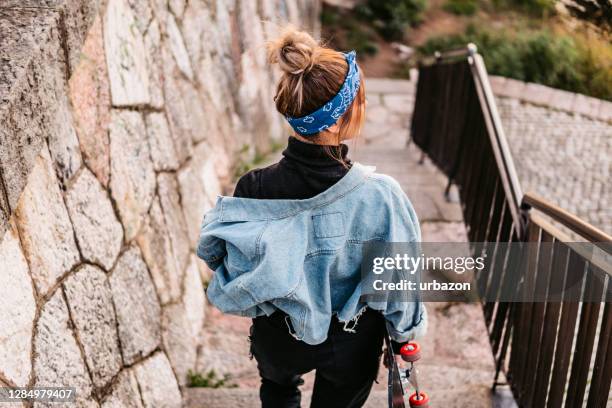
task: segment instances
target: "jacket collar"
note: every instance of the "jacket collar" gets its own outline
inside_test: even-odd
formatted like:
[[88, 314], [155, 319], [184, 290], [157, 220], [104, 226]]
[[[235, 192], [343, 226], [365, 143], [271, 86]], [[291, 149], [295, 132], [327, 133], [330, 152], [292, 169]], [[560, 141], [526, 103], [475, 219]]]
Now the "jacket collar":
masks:
[[262, 221], [285, 218], [307, 210], [326, 205], [342, 197], [362, 185], [368, 176], [375, 171], [375, 167], [365, 166], [355, 162], [347, 174], [331, 187], [319, 194], [309, 199], [295, 200], [257, 199], [220, 196], [215, 206], [220, 213], [219, 222]]

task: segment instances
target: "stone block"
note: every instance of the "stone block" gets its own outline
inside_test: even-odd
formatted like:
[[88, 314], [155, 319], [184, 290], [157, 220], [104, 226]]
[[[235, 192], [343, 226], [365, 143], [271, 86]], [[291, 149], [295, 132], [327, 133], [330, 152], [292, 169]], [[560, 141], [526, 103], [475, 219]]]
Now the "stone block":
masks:
[[161, 317], [161, 310], [155, 288], [140, 252], [137, 247], [130, 247], [119, 259], [109, 279], [118, 322], [118, 331], [121, 344], [123, 357], [125, 364], [132, 364], [149, 354], [159, 346], [161, 339], [160, 321]]
[[160, 198], [160, 202], [172, 247], [180, 270], [184, 270], [187, 266], [189, 259], [191, 247], [195, 247], [195, 243], [190, 244], [187, 233], [187, 228], [181, 206], [181, 202], [178, 183], [175, 174], [165, 173], [158, 174], [158, 193]]
[[199, 237], [199, 231], [204, 213], [213, 206], [222, 191], [217, 170], [219, 168], [224, 168], [224, 163], [230, 161], [225, 153], [221, 151], [217, 151], [206, 143], [201, 143], [196, 148], [194, 152], [194, 158], [189, 165], [179, 171], [178, 175], [178, 179], [181, 192], [182, 203], [188, 230], [190, 242], [195, 243]]
[[4, 0], [0, 5], [0, 9], [19, 8], [25, 8], [23, 7], [32, 8], [57, 8], [62, 4], [63, 0]]
[[255, 57], [250, 53], [246, 52], [240, 56], [240, 65], [243, 72], [249, 72], [249, 75], [245, 75], [239, 83], [238, 94], [238, 112], [244, 122], [245, 126], [251, 134], [255, 136], [255, 140], [265, 138], [269, 137], [269, 133], [266, 137], [269, 123], [263, 123], [262, 117], [265, 115], [265, 108], [261, 102], [264, 100], [261, 96], [261, 90], [263, 86], [262, 71], [256, 67]]
[[493, 92], [496, 96], [499, 93], [503, 93], [504, 88], [506, 80], [506, 77], [501, 76], [489, 75], [489, 81]]
[[144, 259], [148, 266], [162, 304], [178, 300], [181, 294], [180, 282], [181, 282], [182, 271], [174, 253], [166, 222], [158, 199], [155, 199], [141, 233], [136, 239], [141, 250]]
[[245, 51], [251, 54], [256, 64], [257, 68], [262, 69], [267, 69], [266, 52], [264, 34], [261, 19], [258, 13], [258, 6], [257, 2], [241, 2], [238, 9], [241, 37], [244, 44]]
[[163, 307], [162, 328], [162, 339], [164, 347], [178, 380], [179, 385], [185, 386], [187, 382], [187, 373], [191, 370], [195, 370], [197, 338], [193, 336], [191, 323], [186, 313], [185, 305], [181, 302], [172, 304]]
[[141, 408], [143, 407], [137, 381], [134, 373], [132, 369], [124, 369], [119, 375], [109, 394], [104, 398], [101, 404], [101, 408]]
[[134, 13], [125, 0], [109, 0], [104, 20], [104, 41], [110, 82], [111, 96], [113, 106], [135, 106], [148, 104], [151, 100], [149, 92], [149, 75], [146, 63], [146, 54], [142, 36], [138, 28]]
[[[229, 51], [223, 38], [223, 33], [227, 29], [214, 19], [207, 5], [202, 0], [189, 3], [182, 24], [183, 37], [194, 68], [197, 79], [206, 93], [210, 96], [217, 110], [222, 113], [227, 109], [232, 109], [234, 104], [234, 97], [231, 90], [236, 88], [235, 74]], [[223, 10], [217, 10], [217, 19], [225, 15]]]
[[178, 173], [178, 179], [181, 193], [183, 209], [188, 229], [189, 238], [190, 242], [195, 243], [199, 238], [201, 223], [205, 212], [212, 208], [214, 203], [208, 197], [194, 168], [194, 164], [192, 161], [188, 166], [182, 169]]
[[598, 114], [598, 118], [609, 123], [612, 122], [612, 102], [608, 101], [602, 100], [599, 109]]
[[601, 100], [596, 98], [591, 97], [580, 94], [576, 94], [572, 108], [572, 112], [582, 114], [589, 117], [598, 117], [599, 109], [601, 104]]
[[153, 18], [153, 10], [149, 0], [127, 0], [129, 6], [132, 10], [136, 21], [137, 26], [140, 32], [144, 34], [147, 30]]
[[194, 255], [191, 255], [184, 282], [183, 297], [183, 302], [185, 306], [186, 316], [190, 323], [192, 335], [195, 339], [199, 338], [204, 323], [206, 303], [204, 289], [198, 266], [200, 262]]
[[55, 131], [47, 113], [56, 105], [56, 90], [61, 84], [64, 68], [57, 27], [59, 19], [58, 13], [48, 9], [0, 9], [0, 61], [3, 61], [0, 71], [0, 145], [0, 160], [5, 187], [11, 209], [15, 209], [19, 197], [26, 183], [30, 171], [49, 131]]
[[111, 290], [104, 271], [94, 266], [85, 265], [67, 279], [63, 285], [72, 319], [77, 333], [83, 348], [87, 365], [92, 376], [93, 384], [98, 388], [103, 388], [121, 369], [122, 363], [117, 332], [117, 325], [112, 300]]
[[180, 408], [182, 405], [181, 394], [171, 366], [166, 355], [162, 352], [158, 352], [141, 363], [135, 366], [135, 371], [145, 408]]
[[181, 19], [185, 11], [185, 5], [186, 1], [184, 0], [169, 0], [169, 8], [172, 13], [178, 18]]
[[151, 23], [144, 37], [144, 45], [146, 49], [146, 54], [149, 77], [149, 91], [151, 99], [150, 104], [153, 108], [161, 109], [164, 104], [163, 88], [162, 87], [164, 79], [160, 60], [161, 46], [161, 34], [158, 21], [155, 18]]
[[213, 36], [211, 32], [214, 28], [211, 15], [207, 5], [204, 1], [200, 0], [190, 1], [186, 8], [181, 25], [181, 30], [183, 37], [185, 46], [193, 67], [197, 68], [199, 62], [203, 56], [204, 51], [213, 46]]
[[110, 132], [111, 172], [110, 185], [113, 197], [116, 203], [125, 232], [125, 238], [128, 242], [136, 236], [142, 224], [153, 198], [155, 189], [155, 175], [150, 155], [146, 132], [143, 118], [139, 112], [114, 110], [111, 114]]
[[260, 0], [260, 16], [263, 21], [263, 26], [266, 39], [269, 40], [276, 38], [278, 36], [279, 32], [280, 17], [277, 10], [276, 0]]
[[17, 386], [27, 386], [31, 371], [32, 345], [31, 340], [36, 307], [33, 288], [27, 263], [20, 246], [18, 235], [15, 227], [11, 226], [0, 242], [0, 257], [3, 271], [0, 275], [0, 314], [2, 318], [0, 322], [0, 364], [1, 370], [5, 377]]
[[104, 186], [108, 186], [110, 172], [109, 167], [109, 144], [108, 129], [110, 118], [110, 86], [108, 80], [108, 74], [105, 56], [101, 17], [97, 15], [83, 45], [81, 59], [75, 68], [69, 82], [69, 93], [73, 108], [74, 121], [84, 161]]
[[233, 8], [232, 2], [228, 2], [223, 0], [215, 0], [215, 20], [214, 24], [219, 28], [219, 52], [224, 53], [231, 53], [232, 43], [232, 31], [233, 27], [232, 18], [230, 14], [230, 8]]
[[285, 0], [286, 7], [287, 11], [287, 16], [288, 22], [295, 26], [299, 26], [301, 22], [300, 15], [298, 0]]
[[4, 107], [12, 98], [11, 92], [25, 85], [23, 81], [27, 79], [26, 72], [36, 67], [30, 66], [31, 61], [40, 57], [44, 52], [44, 48], [58, 49], [59, 44], [51, 40], [58, 34], [56, 29], [59, 19], [59, 14], [50, 9], [26, 9], [20, 8], [10, 9], [11, 5], [3, 2], [0, 8], [0, 53], [3, 63], [0, 73], [0, 106]]
[[76, 235], [77, 241], [83, 257], [90, 262], [100, 265], [107, 271], [111, 269], [120, 251], [123, 237], [123, 229], [116, 217], [110, 200], [106, 191], [92, 173], [84, 168], [66, 194], [66, 202]]
[[506, 78], [505, 84], [503, 90], [499, 90], [498, 95], [510, 98], [520, 99], [522, 100], [524, 98], [525, 92], [526, 83], [522, 81], [510, 78]]
[[549, 106], [553, 108], [565, 111], [571, 111], [574, 101], [576, 94], [567, 91], [556, 89], [552, 89], [552, 94], [549, 101]]
[[166, 27], [170, 49], [178, 67], [185, 76], [191, 80], [193, 80], [194, 76], [190, 61], [182, 35], [172, 14], [168, 14], [166, 23]]
[[150, 0], [151, 5], [153, 12], [154, 19], [160, 24], [160, 28], [161, 32], [165, 32], [165, 23], [167, 20], [167, 16], [170, 12], [168, 8], [168, 4], [167, 0]]
[[[61, 17], [61, 24], [64, 40], [63, 46], [68, 57], [69, 72], [73, 72], [81, 57], [80, 51], [88, 31], [98, 11], [100, 4], [100, 0], [64, 1], [55, 1], [43, 0], [43, 3], [56, 3], [52, 7], [60, 13]], [[41, 7], [41, 2], [36, 1], [38, 7]]]
[[549, 87], [540, 84], [532, 83], [526, 83], [523, 96], [523, 99], [531, 103], [538, 105], [549, 105], [553, 96], [553, 89]]
[[151, 113], [146, 115], [145, 119], [146, 123], [148, 140], [150, 145], [151, 155], [155, 170], [160, 171], [167, 171], [179, 169], [179, 163], [166, 117], [163, 113]]
[[46, 146], [37, 158], [35, 164], [19, 202], [15, 213], [24, 249], [37, 290], [40, 295], [46, 294], [58, 280], [62, 276], [75, 266], [79, 260], [79, 254], [74, 238], [74, 233], [58, 184]]
[[49, 150], [55, 166], [56, 173], [64, 189], [67, 183], [76, 173], [82, 164], [81, 152], [72, 119], [72, 115], [69, 106], [68, 98], [64, 95], [58, 95], [58, 102], [48, 113], [52, 125], [49, 130], [48, 136]]
[[184, 163], [191, 154], [192, 148], [192, 133], [191, 122], [188, 113], [187, 103], [192, 102], [186, 100], [181, 91], [183, 87], [180, 82], [185, 81], [170, 51], [165, 45], [161, 51], [161, 56], [164, 75], [164, 81], [163, 83], [167, 116], [176, 152], [180, 163]]
[[[86, 366], [82, 358], [80, 349], [70, 328], [71, 324], [67, 306], [62, 295], [62, 290], [58, 289], [42, 308], [37, 324], [34, 339], [34, 386], [58, 387], [69, 385], [76, 388], [76, 407], [98, 407], [97, 403], [91, 399], [92, 385]], [[43, 403], [36, 403], [35, 407], [43, 406]]]
[[179, 83], [184, 100], [189, 102], [185, 104], [189, 128], [193, 143], [195, 144], [205, 140], [215, 141], [219, 139], [220, 131], [218, 125], [218, 120], [227, 120], [226, 118], [218, 114], [213, 105], [210, 99], [203, 95], [188, 81], [179, 81]]
[[[202, 57], [197, 65], [196, 74], [198, 81], [205, 90], [218, 112], [224, 112], [233, 109], [233, 98], [231, 94], [231, 87], [228, 78], [228, 74], [223, 71], [223, 68], [219, 61], [221, 57], [212, 54], [208, 51], [204, 51]], [[231, 120], [223, 119], [229, 122]]]
[[194, 155], [194, 162], [197, 174], [200, 180], [201, 185], [203, 186], [209, 201], [213, 203], [217, 200], [218, 196], [222, 194], [222, 190], [217, 168], [223, 167], [222, 163], [220, 160], [220, 154], [215, 147], [205, 143], [197, 145]]

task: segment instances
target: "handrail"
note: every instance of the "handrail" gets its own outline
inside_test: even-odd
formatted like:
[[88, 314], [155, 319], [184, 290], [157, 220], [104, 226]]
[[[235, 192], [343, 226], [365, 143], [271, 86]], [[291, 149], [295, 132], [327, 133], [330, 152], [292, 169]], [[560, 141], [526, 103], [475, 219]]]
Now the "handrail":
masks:
[[494, 153], [496, 164], [499, 169], [503, 188], [506, 194], [512, 201], [510, 211], [515, 225], [519, 226], [517, 233], [521, 239], [525, 237], [525, 221], [522, 216], [520, 206], [523, 195], [517, 173], [501, 122], [484, 62], [475, 44], [471, 43], [464, 47], [443, 52], [437, 52], [431, 57], [423, 58], [419, 63], [420, 67], [443, 62], [447, 62], [462, 58], [467, 58], [473, 76], [485, 123]]
[[530, 208], [535, 208], [571, 230], [575, 232], [606, 250], [610, 251], [610, 245], [612, 242], [612, 236], [611, 236], [571, 213], [535, 194], [531, 192], [528, 192], [523, 195], [522, 208], [526, 210]]
[[511, 198], [513, 202], [510, 208], [515, 225], [520, 226], [519, 237], [523, 238], [525, 234], [525, 223], [520, 214], [520, 206], [523, 195], [518, 176], [501, 122], [486, 69], [482, 57], [477, 52], [477, 47], [473, 44], [469, 44], [468, 49], [472, 52], [468, 59], [474, 76], [476, 80], [476, 87], [482, 108], [487, 110], [485, 117], [486, 124], [501, 177], [503, 186], [506, 192], [507, 197]]
[[598, 245], [598, 249], [587, 247], [580, 242], [574, 242], [575, 240], [557, 226], [553, 225], [550, 220], [552, 217], [548, 216], [543, 212], [539, 213], [530, 212], [529, 217], [529, 222], [534, 224], [549, 234], [555, 239], [564, 243], [572, 250], [578, 254], [584, 259], [588, 259], [590, 263], [612, 277], [612, 260], [610, 256], [610, 246], [608, 242], [601, 246]]
[[418, 61], [418, 65], [421, 66], [430, 65], [442, 61], [451, 60], [457, 58], [463, 58], [473, 54], [477, 52], [476, 46], [472, 42], [465, 47], [458, 48], [445, 51], [442, 52], [436, 51], [433, 56], [427, 56], [422, 58]]
[[[468, 239], [472, 242], [490, 242], [495, 244], [486, 268], [475, 276], [480, 293], [484, 294], [483, 313], [496, 363], [495, 386], [500, 372], [504, 372], [518, 404], [522, 406], [545, 406], [548, 397], [554, 406], [576, 406], [584, 403], [588, 393], [588, 406], [603, 406], [609, 395], [612, 366], [605, 357], [612, 355], [612, 307], [610, 285], [612, 277], [612, 237], [567, 211], [532, 193], [523, 194], [482, 58], [472, 44], [468, 48], [435, 54], [434, 64], [419, 63], [419, 79], [411, 127], [413, 140], [449, 178], [458, 188]], [[499, 295], [513, 289], [524, 295], [536, 294], [536, 290], [554, 294], [563, 292], [563, 296], [546, 302], [529, 301], [521, 302], [503, 301]], [[515, 243], [519, 250], [529, 249], [528, 257], [510, 262], [508, 246], [503, 243]], [[572, 233], [581, 236], [574, 240]], [[601, 319], [599, 311], [603, 307], [603, 315]], [[591, 368], [593, 357], [597, 363]], [[558, 279], [551, 278], [553, 272]]]

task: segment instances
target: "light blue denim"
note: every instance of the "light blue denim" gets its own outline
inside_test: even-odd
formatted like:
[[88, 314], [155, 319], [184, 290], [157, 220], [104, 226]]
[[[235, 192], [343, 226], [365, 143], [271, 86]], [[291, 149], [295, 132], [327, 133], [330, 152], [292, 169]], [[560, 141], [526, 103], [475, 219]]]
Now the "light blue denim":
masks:
[[197, 253], [215, 272], [206, 292], [210, 302], [223, 312], [250, 317], [269, 315], [278, 309], [284, 311], [290, 319], [289, 329], [296, 338], [310, 344], [319, 344], [325, 341], [332, 316], [336, 314], [347, 331], [358, 330], [358, 318], [367, 307], [379, 311], [385, 316], [390, 334], [395, 341], [404, 342], [421, 335], [426, 329], [426, 311], [422, 302], [360, 302], [362, 246], [369, 241], [398, 242], [420, 242], [420, 229], [416, 215], [410, 202], [397, 182], [391, 177], [375, 173], [373, 168], [354, 163], [346, 175], [330, 188], [310, 199], [296, 200], [278, 200], [219, 197], [215, 207], [204, 216]]

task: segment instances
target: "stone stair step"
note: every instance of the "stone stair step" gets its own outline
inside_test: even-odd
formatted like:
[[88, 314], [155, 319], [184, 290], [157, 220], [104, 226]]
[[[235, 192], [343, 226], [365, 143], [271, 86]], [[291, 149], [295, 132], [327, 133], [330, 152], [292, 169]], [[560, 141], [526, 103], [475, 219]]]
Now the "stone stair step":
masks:
[[[456, 408], [469, 407], [487, 408], [495, 406], [501, 406], [497, 401], [508, 401], [501, 395], [493, 396], [490, 389], [492, 379], [490, 370], [461, 368], [456, 366], [440, 364], [436, 365], [422, 364], [419, 368], [420, 383], [425, 386], [434, 407]], [[219, 408], [223, 407], [246, 408], [260, 407], [258, 388], [246, 387], [244, 388], [222, 388], [218, 389], [206, 388], [187, 388], [184, 393], [187, 399], [186, 408]], [[381, 369], [378, 378], [378, 384], [375, 384], [368, 400], [364, 408], [387, 408], [386, 370]], [[302, 391], [302, 407], [309, 407], [312, 391], [311, 387], [312, 381], [307, 381], [308, 388]], [[507, 408], [514, 405], [502, 405]], [[306, 376], [312, 376], [311, 372]]]
[[[431, 406], [435, 407], [456, 408], [481, 408], [500, 407], [508, 408], [516, 406], [508, 396], [503, 394], [493, 396], [489, 387], [478, 385], [467, 385], [451, 390], [430, 390]], [[186, 408], [254, 408], [260, 406], [258, 390], [253, 388], [224, 388], [220, 389], [202, 388], [189, 388], [184, 393], [186, 400]], [[377, 390], [372, 392], [364, 408], [387, 408], [387, 392], [383, 390]], [[312, 391], [305, 391], [302, 395], [302, 407], [309, 407]]]

